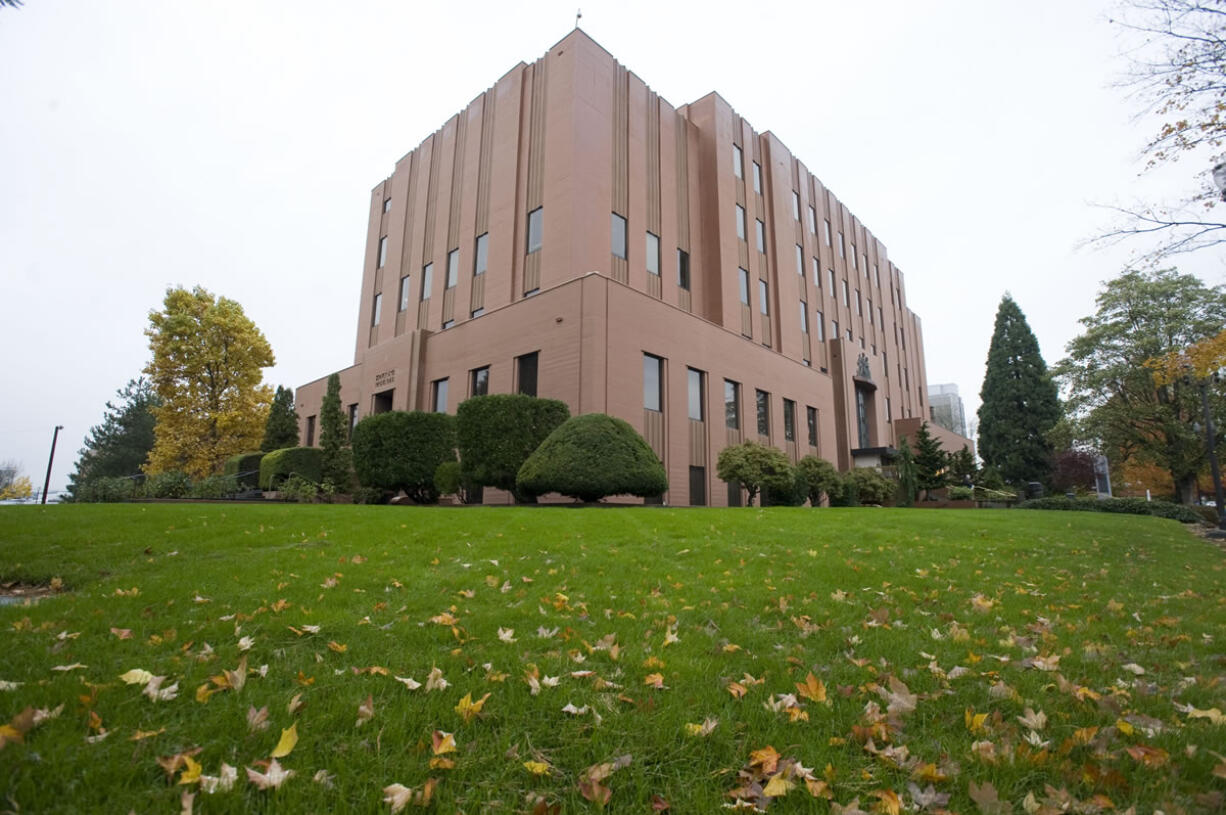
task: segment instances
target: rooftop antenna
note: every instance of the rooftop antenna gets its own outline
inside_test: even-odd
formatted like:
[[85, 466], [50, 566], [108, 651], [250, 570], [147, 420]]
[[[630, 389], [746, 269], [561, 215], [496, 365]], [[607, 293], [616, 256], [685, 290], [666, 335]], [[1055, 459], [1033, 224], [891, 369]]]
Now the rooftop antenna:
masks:
[[576, 13], [575, 22], [575, 28], [578, 29], [579, 27], [579, 22], [582, 16], [581, 8], [579, 8]]

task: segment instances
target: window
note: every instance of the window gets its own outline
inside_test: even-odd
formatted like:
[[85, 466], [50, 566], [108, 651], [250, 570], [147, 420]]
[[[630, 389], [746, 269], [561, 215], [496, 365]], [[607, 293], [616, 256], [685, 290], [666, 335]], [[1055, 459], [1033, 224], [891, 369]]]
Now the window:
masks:
[[445, 288], [449, 289], [455, 287], [458, 281], [458, 249], [449, 251], [447, 258], [447, 271]]
[[739, 205], [735, 205], [735, 214], [737, 235], [739, 239], [746, 240], [746, 221], [744, 208]]
[[839, 232], [839, 258], [845, 258], [846, 252], [846, 245], [844, 235], [842, 232]]
[[383, 202], [383, 212], [386, 213], [390, 212], [392, 203], [391, 198], [385, 198]]
[[880, 281], [879, 266], [874, 264], [874, 275], [875, 285], [879, 288], [881, 284]]
[[611, 213], [611, 250], [613, 255], [624, 260], [628, 258], [627, 231], [627, 222], [625, 218], [615, 213]]
[[432, 399], [433, 411], [437, 413], [445, 413], [447, 409], [448, 378], [443, 378], [432, 382]]
[[474, 277], [482, 275], [487, 271], [488, 259], [488, 232], [477, 237], [475, 248], [474, 271], [473, 270]]
[[825, 245], [829, 247], [832, 243], [831, 236], [832, 236], [830, 219], [825, 219], [824, 224], [824, 237]]
[[769, 393], [759, 390], [755, 390], [756, 406], [757, 431], [760, 436], [769, 436], [770, 431], [769, 410]]
[[677, 249], [678, 284], [679, 288], [689, 291], [691, 287], [690, 275], [689, 254], [685, 250]]
[[689, 419], [697, 421], [705, 421], [703, 396], [705, 376], [703, 372], [690, 368], [687, 371], [688, 409]]
[[372, 414], [377, 414], [389, 412], [393, 409], [394, 395], [395, 389], [388, 389], [374, 394], [372, 401]]
[[909, 390], [909, 371], [908, 367], [903, 369], [904, 381], [904, 390]]
[[738, 268], [739, 278], [739, 292], [740, 302], [745, 305], [749, 305], [749, 274], [746, 269]]
[[409, 303], [410, 293], [410, 277], [406, 275], [400, 278], [398, 311], [405, 311]]
[[706, 468], [703, 466], [690, 466], [689, 471], [689, 480], [690, 506], [706, 506]]
[[807, 439], [809, 447], [818, 448], [817, 422], [817, 411], [815, 407], [806, 407], [807, 429]]
[[828, 269], [828, 284], [829, 282], [828, 290], [833, 298], [836, 289], [835, 280], [835, 274], [833, 269]]
[[428, 263], [423, 267], [422, 280], [421, 300], [427, 300], [431, 297], [432, 281], [432, 275], [433, 263]]
[[867, 313], [870, 326], [874, 324], [873, 305], [871, 298], [867, 298]]
[[841, 282], [842, 303], [845, 307], [849, 306], [850, 292], [848, 281], [844, 278]]
[[784, 430], [785, 441], [795, 441], [795, 402], [788, 399], [783, 399], [783, 406]]
[[853, 340], [853, 332], [851, 328], [846, 329], [846, 337], [847, 341], [852, 342]]
[[892, 409], [891, 400], [888, 396], [885, 399], [885, 406], [886, 422], [892, 422]]
[[815, 328], [816, 327], [817, 340], [821, 342], [825, 340], [825, 336], [824, 315], [820, 310], [816, 312]]
[[768, 286], [766, 281], [760, 280], [758, 282], [760, 305], [760, 313], [765, 316], [770, 314], [769, 313]]
[[801, 219], [801, 210], [800, 197], [797, 191], [794, 190], [792, 194], [793, 216], [798, 223]]
[[348, 428], [349, 436], [352, 437], [353, 430], [356, 426], [358, 418], [357, 412], [358, 408], [357, 403], [348, 405]]
[[812, 260], [813, 282], [814, 286], [820, 288], [821, 284], [820, 277], [820, 269], [818, 257], [813, 257]]
[[765, 231], [764, 222], [760, 220], [755, 220], [756, 232], [756, 238], [757, 248], [759, 252], [766, 253], [766, 248]]
[[762, 184], [761, 167], [757, 162], [753, 162], [752, 168], [753, 176], [753, 188], [755, 193], [760, 194], [762, 193]]
[[857, 316], [862, 316], [863, 312], [863, 305], [861, 297], [861, 293], [858, 288], [855, 292], [856, 312]]
[[541, 249], [543, 237], [543, 211], [540, 206], [528, 213], [527, 234], [527, 254], [535, 253]]
[[377, 268], [383, 268], [386, 262], [387, 250], [387, 237], [384, 236], [379, 239], [378, 248]]
[[657, 412], [662, 412], [662, 398], [663, 359], [650, 354], [643, 353], [643, 400], [645, 409]]
[[733, 170], [736, 178], [743, 178], [743, 153], [741, 147], [733, 143]]
[[863, 268], [866, 279], [869, 277], [869, 260], [866, 252], [863, 256]]
[[859, 345], [862, 350], [866, 349], [865, 339], [862, 335], [859, 338]]
[[382, 295], [381, 293], [376, 293], [374, 300], [372, 312], [372, 327], [377, 327], [380, 323]]
[[799, 302], [800, 310], [800, 324], [802, 333], [808, 334], [808, 327], [807, 303], [802, 300]]
[[470, 317], [475, 318], [484, 315], [484, 308], [477, 308], [470, 313]]
[[817, 234], [816, 221], [816, 212], [814, 206], [808, 206], [808, 220], [810, 232], [815, 235]]
[[488, 394], [490, 366], [487, 366], [471, 370], [470, 391], [470, 396], [482, 396]]
[[659, 237], [647, 231], [646, 236], [646, 269], [648, 273], [658, 276], [660, 275], [660, 258]]
[[884, 323], [883, 310], [879, 305], [877, 309], [878, 319], [878, 324], [884, 327]]
[[798, 243], [795, 247], [796, 253], [796, 267], [798, 275], [804, 278], [803, 248]]
[[449, 329], [455, 325], [455, 319], [447, 319], [442, 322], [441, 327], [443, 329]]
[[724, 380], [725, 417], [726, 427], [733, 430], [740, 430], [740, 412], [739, 408], [740, 396], [740, 384], [729, 380]]
[[539, 352], [532, 353], [520, 356], [516, 358], [517, 393], [530, 396], [537, 397], [537, 387]]
[[836, 341], [839, 337], [839, 325], [837, 320], [831, 319], [831, 335]]
[[856, 247], [854, 243], [851, 246], [851, 257], [853, 264], [853, 269], [858, 269], [858, 256], [856, 253]]
[[883, 349], [881, 354], [882, 358], [883, 369], [887, 378], [888, 378], [888, 372], [889, 368], [888, 363], [888, 353]]
[[306, 433], [305, 446], [309, 447], [314, 446], [316, 416], [312, 415], [307, 417], [306, 422]]

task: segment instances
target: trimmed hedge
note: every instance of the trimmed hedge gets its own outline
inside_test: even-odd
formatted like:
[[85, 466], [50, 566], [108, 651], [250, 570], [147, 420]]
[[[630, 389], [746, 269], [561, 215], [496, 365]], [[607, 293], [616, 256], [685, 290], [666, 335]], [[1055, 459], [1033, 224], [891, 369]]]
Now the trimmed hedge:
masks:
[[312, 447], [297, 447], [278, 450], [265, 454], [259, 464], [259, 487], [266, 490], [274, 490], [286, 479], [292, 475], [297, 475], [307, 480], [318, 483], [321, 477], [322, 450]]
[[144, 497], [162, 499], [187, 497], [191, 487], [190, 477], [185, 473], [178, 471], [167, 471], [161, 473], [150, 475], [145, 479], [142, 491]]
[[352, 445], [355, 472], [362, 486], [394, 491], [403, 490], [410, 499], [418, 503], [436, 503], [439, 496], [433, 477], [440, 464], [455, 460], [455, 422], [453, 417], [442, 413], [392, 411], [369, 416], [361, 420], [353, 430]]
[[592, 413], [568, 419], [548, 436], [524, 463], [517, 476], [517, 489], [532, 496], [555, 492], [587, 502], [596, 501], [606, 496], [627, 494], [643, 497], [659, 496], [668, 489], [667, 475], [660, 460], [639, 434], [626, 421], [599, 413]]
[[1020, 502], [1016, 507], [1020, 509], [1058, 510], [1100, 512], [1146, 515], [1176, 520], [1185, 523], [1196, 523], [1202, 520], [1202, 516], [1191, 507], [1167, 501], [1157, 500], [1147, 501], [1140, 498], [1069, 498], [1062, 496], [1052, 496]]
[[261, 461], [266, 454], [262, 451], [243, 452], [226, 459], [223, 468], [223, 475], [236, 477], [240, 486], [251, 488], [259, 487], [259, 472]]
[[[571, 416], [565, 402], [516, 394], [497, 394], [470, 398], [459, 405], [456, 417], [456, 432], [463, 483], [468, 486], [489, 486], [515, 493], [518, 472], [529, 457], [549, 435]], [[529, 496], [516, 494], [517, 500], [523, 500]]]

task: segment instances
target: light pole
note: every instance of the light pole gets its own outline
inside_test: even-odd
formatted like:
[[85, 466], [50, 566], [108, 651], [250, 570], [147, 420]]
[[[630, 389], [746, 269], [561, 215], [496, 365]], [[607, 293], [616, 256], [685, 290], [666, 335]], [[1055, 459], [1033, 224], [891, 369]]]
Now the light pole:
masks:
[[63, 426], [56, 425], [54, 430], [53, 437], [49, 459], [41, 500], [41, 504], [45, 505], [46, 501], [54, 458], [56, 445], [59, 430], [63, 429]]

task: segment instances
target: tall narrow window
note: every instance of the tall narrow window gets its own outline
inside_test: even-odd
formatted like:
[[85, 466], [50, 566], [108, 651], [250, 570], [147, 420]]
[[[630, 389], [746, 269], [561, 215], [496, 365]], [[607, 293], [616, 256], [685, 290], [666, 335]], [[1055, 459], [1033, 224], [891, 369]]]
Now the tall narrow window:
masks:
[[379, 238], [378, 250], [377, 268], [383, 268], [386, 262], [387, 250], [387, 237], [384, 236]]
[[829, 247], [832, 243], [831, 237], [832, 235], [830, 219], [824, 219], [824, 235], [825, 245]]
[[741, 425], [740, 420], [740, 384], [729, 380], [724, 380], [725, 419], [726, 427], [733, 430], [739, 430]]
[[797, 244], [795, 247], [796, 253], [796, 269], [799, 276], [803, 278], [804, 274], [803, 249], [801, 245]]
[[537, 387], [539, 352], [532, 353], [516, 357], [516, 383], [517, 393], [530, 396], [537, 396]]
[[356, 403], [348, 405], [348, 433], [351, 438], [353, 431], [356, 426], [358, 418], [358, 406]]
[[677, 249], [678, 286], [682, 289], [689, 291], [691, 287], [690, 272], [689, 253], [681, 249]]
[[874, 268], [874, 276], [875, 284], [879, 289], [881, 284], [880, 279], [879, 266], [875, 264], [873, 268]]
[[849, 342], [853, 342], [853, 330], [849, 327], [846, 331], [846, 338]]
[[543, 209], [539, 207], [528, 213], [527, 232], [527, 254], [535, 253], [541, 249], [543, 238]]
[[427, 300], [431, 297], [433, 263], [428, 263], [423, 267], [422, 278], [421, 300]]
[[862, 316], [863, 312], [863, 308], [860, 289], [856, 289], [855, 293], [856, 311], [857, 316]]
[[449, 289], [455, 287], [458, 281], [458, 249], [449, 251], [447, 258], [447, 267], [446, 284], [445, 288]]
[[800, 197], [797, 191], [793, 191], [792, 195], [793, 213], [794, 218], [798, 223], [801, 219], [801, 210]]
[[820, 288], [821, 286], [819, 261], [817, 257], [812, 257], [812, 264], [813, 282], [814, 286]]
[[836, 288], [836, 284], [835, 273], [833, 269], [828, 269], [828, 287], [829, 295], [833, 298]]
[[611, 213], [611, 250], [613, 255], [619, 258], [626, 259], [628, 256], [627, 237], [627, 219], [616, 213]]
[[802, 333], [807, 334], [809, 330], [808, 325], [807, 303], [802, 299], [799, 303], [800, 308], [799, 312], [800, 316], [800, 325]]
[[735, 207], [735, 214], [737, 235], [739, 239], [746, 240], [746, 220], [745, 211], [743, 207], [738, 204]]
[[433, 411], [437, 413], [446, 413], [448, 404], [448, 390], [449, 378], [443, 378], [432, 382], [432, 401]]
[[892, 422], [892, 406], [890, 397], [885, 397], [885, 417], [887, 422]]
[[471, 371], [470, 396], [483, 396], [488, 394], [490, 366], [485, 366]]
[[815, 407], [806, 407], [807, 429], [807, 439], [809, 447], [818, 448], [817, 418], [817, 411]]
[[884, 320], [882, 307], [878, 306], [877, 310], [878, 320], [878, 324], [884, 327]]
[[382, 300], [382, 293], [376, 293], [374, 300], [372, 311], [372, 319], [371, 323], [372, 327], [377, 327], [380, 323]]
[[853, 242], [851, 245], [851, 257], [853, 264], [853, 269], [858, 269], [858, 256], [856, 253], [856, 247]]
[[759, 301], [760, 313], [763, 315], [769, 315], [768, 285], [766, 281], [759, 280]]
[[477, 237], [475, 246], [474, 269], [473, 273], [474, 277], [482, 275], [486, 272], [488, 263], [488, 232]]
[[867, 280], [869, 276], [869, 263], [868, 254], [864, 252], [863, 256], [863, 265], [862, 267]]
[[823, 312], [817, 310], [815, 323], [817, 339], [820, 343], [825, 340], [825, 329]]
[[844, 278], [841, 282], [842, 303], [845, 307], [850, 305], [850, 293], [848, 281]]
[[399, 295], [398, 311], [405, 311], [408, 307], [410, 296], [410, 276], [406, 275], [400, 278]]
[[874, 325], [874, 318], [872, 298], [867, 298], [867, 313], [870, 325]]
[[662, 399], [663, 359], [650, 354], [643, 353], [643, 401], [645, 409], [662, 413], [663, 404]]
[[814, 206], [808, 206], [808, 223], [810, 232], [815, 235], [817, 234], [816, 217], [816, 212]]
[[784, 398], [783, 403], [784, 433], [785, 441], [789, 441], [793, 442], [796, 440], [795, 427], [795, 402]]
[[749, 273], [746, 269], [738, 268], [739, 294], [740, 302], [744, 305], [749, 305]]
[[845, 233], [839, 232], [839, 258], [845, 258], [846, 254], [846, 244], [844, 234]]
[[689, 471], [690, 476], [689, 480], [690, 502], [691, 506], [707, 506], [706, 493], [706, 468], [703, 466], [690, 466]]
[[383, 202], [383, 212], [386, 213], [390, 212], [392, 203], [391, 198], [385, 198]]
[[756, 408], [757, 431], [760, 436], [769, 436], [770, 432], [769, 407], [769, 393], [761, 390], [755, 390]]
[[314, 446], [316, 420], [316, 416], [307, 416], [306, 423], [305, 446], [310, 447]]
[[736, 178], [743, 178], [743, 155], [742, 150], [738, 145], [733, 144], [733, 170]]
[[757, 162], [753, 162], [752, 170], [753, 174], [753, 189], [756, 194], [762, 194], [762, 184], [761, 167]]
[[704, 384], [705, 376], [703, 372], [688, 367], [687, 372], [688, 409], [689, 419], [697, 421], [704, 421]]
[[831, 334], [832, 338], [836, 340], [839, 339], [839, 324], [837, 320], [831, 319]]
[[766, 252], [765, 226], [763, 221], [759, 220], [755, 220], [756, 236], [756, 242], [758, 251], [764, 253]]
[[646, 269], [649, 274], [660, 275], [660, 244], [659, 237], [647, 231], [646, 236]]

